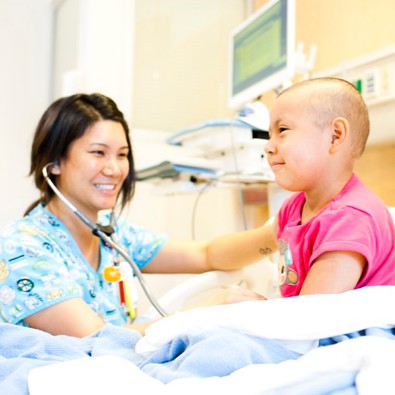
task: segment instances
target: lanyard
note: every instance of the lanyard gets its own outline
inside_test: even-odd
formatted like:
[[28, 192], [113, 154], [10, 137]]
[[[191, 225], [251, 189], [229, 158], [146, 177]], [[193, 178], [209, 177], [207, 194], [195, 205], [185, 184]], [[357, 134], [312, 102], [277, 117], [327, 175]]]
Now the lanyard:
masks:
[[136, 318], [136, 309], [135, 304], [137, 300], [137, 295], [134, 282], [134, 278], [132, 270], [130, 266], [127, 262], [121, 261], [117, 258], [114, 257], [112, 266], [108, 266], [104, 268], [103, 273], [103, 277], [105, 281], [118, 285], [118, 289], [119, 299], [121, 305], [130, 318], [133, 320]]

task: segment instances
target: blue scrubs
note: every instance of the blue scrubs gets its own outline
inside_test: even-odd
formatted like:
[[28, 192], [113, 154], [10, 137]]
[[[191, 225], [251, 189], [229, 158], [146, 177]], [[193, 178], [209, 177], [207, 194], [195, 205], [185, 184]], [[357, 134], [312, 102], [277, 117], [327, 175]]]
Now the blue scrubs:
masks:
[[[69, 299], [80, 297], [104, 320], [115, 325], [124, 325], [127, 321], [127, 316], [120, 302], [118, 283], [104, 281], [103, 274], [105, 268], [113, 265], [115, 260], [119, 259], [116, 252], [100, 241], [100, 265], [96, 272], [85, 259], [68, 230], [60, 221], [40, 204], [25, 217], [10, 224], [3, 233], [0, 242], [0, 321], [27, 326], [23, 319], [48, 307]], [[152, 232], [140, 227], [131, 225], [120, 220], [115, 228], [114, 238], [128, 253], [140, 268], [144, 267], [157, 253], [167, 240], [167, 235]], [[106, 213], [100, 221], [104, 225], [109, 222], [110, 213]]]

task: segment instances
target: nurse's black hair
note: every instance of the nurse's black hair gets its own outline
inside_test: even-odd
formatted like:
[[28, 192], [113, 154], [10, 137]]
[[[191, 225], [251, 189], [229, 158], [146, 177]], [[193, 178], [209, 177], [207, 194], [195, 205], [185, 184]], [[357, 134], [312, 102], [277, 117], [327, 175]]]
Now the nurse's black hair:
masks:
[[[34, 136], [31, 151], [31, 163], [29, 175], [33, 175], [35, 184], [40, 191], [41, 197], [30, 205], [25, 214], [29, 212], [40, 202], [48, 203], [54, 194], [43, 177], [42, 170], [48, 163], [57, 162], [66, 158], [70, 147], [73, 142], [83, 136], [87, 129], [98, 121], [107, 120], [118, 122], [123, 126], [129, 150], [127, 157], [129, 162], [129, 172], [123, 184], [120, 193], [122, 210], [134, 195], [136, 179], [136, 175], [128, 126], [123, 114], [111, 98], [99, 93], [85, 94], [80, 93], [58, 99], [49, 106], [42, 116], [37, 126]], [[52, 177], [56, 184], [56, 177]]]

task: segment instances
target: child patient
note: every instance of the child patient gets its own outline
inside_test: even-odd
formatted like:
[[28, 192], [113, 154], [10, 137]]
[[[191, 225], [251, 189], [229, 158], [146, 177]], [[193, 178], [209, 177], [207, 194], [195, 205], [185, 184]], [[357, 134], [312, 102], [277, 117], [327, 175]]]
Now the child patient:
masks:
[[[295, 193], [284, 202], [271, 226], [277, 237], [279, 253], [279, 283], [282, 296], [288, 297], [298, 295], [324, 293], [337, 293], [366, 286], [385, 285], [395, 285], [395, 234], [393, 221], [384, 203], [364, 185], [353, 172], [355, 162], [362, 155], [369, 132], [369, 121], [367, 108], [357, 89], [351, 84], [341, 79], [329, 78], [318, 78], [300, 82], [283, 91], [276, 100], [271, 110], [269, 140], [265, 150], [270, 165], [275, 175], [278, 186]], [[240, 294], [229, 298], [230, 302], [254, 298], [248, 291], [240, 290]]]

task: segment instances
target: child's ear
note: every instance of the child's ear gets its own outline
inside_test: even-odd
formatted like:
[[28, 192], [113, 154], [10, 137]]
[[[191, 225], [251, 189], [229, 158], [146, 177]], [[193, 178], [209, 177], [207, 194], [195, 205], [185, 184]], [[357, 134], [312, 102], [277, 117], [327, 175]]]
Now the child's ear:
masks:
[[332, 121], [331, 126], [331, 134], [332, 132], [331, 141], [331, 151], [334, 152], [338, 150], [338, 148], [342, 146], [347, 139], [349, 135], [349, 123], [346, 118], [341, 117], [337, 117]]

